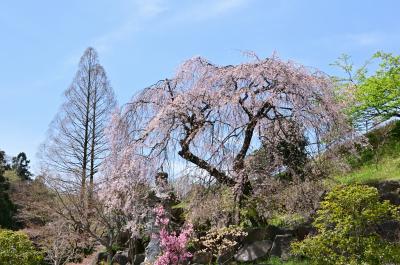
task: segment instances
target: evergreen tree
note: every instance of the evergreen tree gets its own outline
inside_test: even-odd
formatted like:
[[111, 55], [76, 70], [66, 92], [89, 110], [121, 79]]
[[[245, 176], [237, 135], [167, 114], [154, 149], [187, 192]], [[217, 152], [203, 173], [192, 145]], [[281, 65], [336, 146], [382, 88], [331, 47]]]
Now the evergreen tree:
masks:
[[32, 175], [32, 174], [29, 170], [29, 166], [30, 160], [28, 160], [26, 155], [24, 152], [20, 152], [16, 157], [13, 157], [12, 162], [12, 167], [15, 171], [18, 177], [19, 177], [23, 180], [30, 180], [30, 178]]
[[0, 150], [0, 228], [13, 228], [13, 218], [12, 218], [16, 210], [16, 208], [11, 201], [9, 197], [8, 191], [9, 189], [9, 183], [7, 179], [3, 176], [5, 169], [6, 164], [5, 157], [5, 152]]

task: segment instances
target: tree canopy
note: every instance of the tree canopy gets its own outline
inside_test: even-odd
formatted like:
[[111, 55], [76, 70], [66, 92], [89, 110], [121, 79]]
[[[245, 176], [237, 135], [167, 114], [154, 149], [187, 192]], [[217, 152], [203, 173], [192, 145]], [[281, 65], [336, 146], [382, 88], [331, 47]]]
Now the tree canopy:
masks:
[[30, 160], [28, 160], [26, 155], [24, 152], [20, 152], [16, 157], [13, 157], [12, 162], [12, 167], [15, 171], [18, 177], [19, 177], [23, 180], [29, 180], [32, 175], [32, 174], [29, 170], [29, 166]]
[[[344, 80], [345, 92], [347, 96], [345, 99], [349, 105], [348, 110], [355, 123], [379, 123], [395, 117], [400, 119], [400, 57], [390, 53], [376, 52], [372, 57], [364, 66], [355, 71], [348, 56], [342, 56], [337, 64], [347, 72], [349, 77]], [[377, 68], [373, 73], [369, 73], [368, 67], [375, 66]]]
[[[218, 66], [200, 57], [194, 58], [184, 62], [173, 78], [162, 80], [138, 93], [124, 108], [120, 119], [115, 119], [122, 125], [120, 130], [111, 130], [112, 134], [128, 136], [122, 149], [130, 153], [125, 162], [131, 170], [136, 169], [137, 174], [149, 179], [156, 175], [157, 171], [164, 170], [180, 163], [186, 164], [185, 169], [194, 168], [198, 177], [202, 175], [211, 178], [212, 182], [231, 187], [234, 191], [236, 201], [240, 202], [242, 195], [251, 193], [252, 185], [248, 175], [245, 170], [245, 162], [250, 153], [260, 147], [263, 142], [283, 142], [286, 138], [289, 142], [293, 135], [286, 134], [290, 126], [296, 125], [296, 130], [291, 131], [311, 138], [318, 133], [327, 148], [344, 136], [349, 137], [351, 130], [347, 125], [341, 111], [341, 106], [336, 102], [332, 83], [329, 77], [318, 71], [314, 71], [296, 63], [283, 61], [274, 56], [266, 59], [259, 59], [238, 65]], [[142, 170], [146, 162], [149, 166]]]

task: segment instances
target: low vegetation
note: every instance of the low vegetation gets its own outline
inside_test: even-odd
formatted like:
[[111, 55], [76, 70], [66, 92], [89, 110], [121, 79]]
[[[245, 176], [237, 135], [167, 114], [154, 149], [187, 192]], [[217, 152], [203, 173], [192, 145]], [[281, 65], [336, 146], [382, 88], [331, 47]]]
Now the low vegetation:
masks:
[[27, 235], [22, 232], [16, 232], [8, 230], [0, 230], [0, 264], [9, 265], [13, 265], [17, 264], [22, 265], [38, 265], [42, 264], [43, 256], [41, 252], [36, 250], [32, 243], [29, 239]]
[[351, 170], [343, 174], [338, 175], [334, 178], [340, 182], [349, 184], [354, 183], [370, 183], [388, 180], [399, 180], [400, 178], [400, 130], [400, 122], [395, 120], [370, 131], [366, 135], [369, 145], [361, 149], [356, 156], [352, 156], [350, 160]]
[[311, 264], [320, 265], [377, 264], [398, 264], [400, 261], [400, 245], [394, 242], [390, 242], [382, 238], [380, 234], [384, 223], [391, 225], [391, 221], [400, 221], [399, 207], [391, 205], [389, 201], [385, 201], [381, 202], [376, 188], [360, 185], [351, 185], [349, 186], [338, 186], [328, 193], [317, 212], [316, 218], [313, 223], [317, 230], [317, 235], [310, 236], [301, 242], [291, 244], [294, 254], [307, 257], [311, 259]]

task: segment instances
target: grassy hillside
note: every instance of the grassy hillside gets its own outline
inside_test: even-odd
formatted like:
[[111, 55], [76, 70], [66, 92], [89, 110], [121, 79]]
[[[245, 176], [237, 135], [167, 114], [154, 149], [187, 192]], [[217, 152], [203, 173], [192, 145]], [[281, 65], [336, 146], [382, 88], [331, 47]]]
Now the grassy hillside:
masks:
[[366, 183], [375, 182], [383, 180], [400, 180], [400, 121], [396, 121], [372, 131], [366, 135], [370, 143], [370, 147], [359, 151], [360, 157], [352, 157], [350, 160], [352, 167], [351, 173], [336, 176], [335, 179], [342, 183]]

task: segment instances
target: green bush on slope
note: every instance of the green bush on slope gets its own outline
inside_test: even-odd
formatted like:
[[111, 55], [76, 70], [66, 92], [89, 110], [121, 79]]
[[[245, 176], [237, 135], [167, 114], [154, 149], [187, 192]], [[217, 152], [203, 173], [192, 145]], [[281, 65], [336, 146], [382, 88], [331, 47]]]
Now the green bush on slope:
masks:
[[397, 243], [392, 243], [387, 241], [380, 236], [377, 231], [379, 225], [386, 221], [395, 220], [400, 220], [399, 207], [392, 205], [387, 201], [381, 202], [376, 188], [363, 185], [351, 185], [349, 186], [338, 186], [328, 193], [325, 199], [321, 204], [321, 207], [313, 224], [317, 228], [318, 234], [314, 236], [310, 236], [301, 242], [295, 242], [292, 246], [292, 250], [294, 254], [307, 257], [311, 259], [311, 264], [322, 265], [352, 265], [360, 264], [371, 265], [388, 264], [392, 263], [396, 264], [400, 264], [400, 245]]

